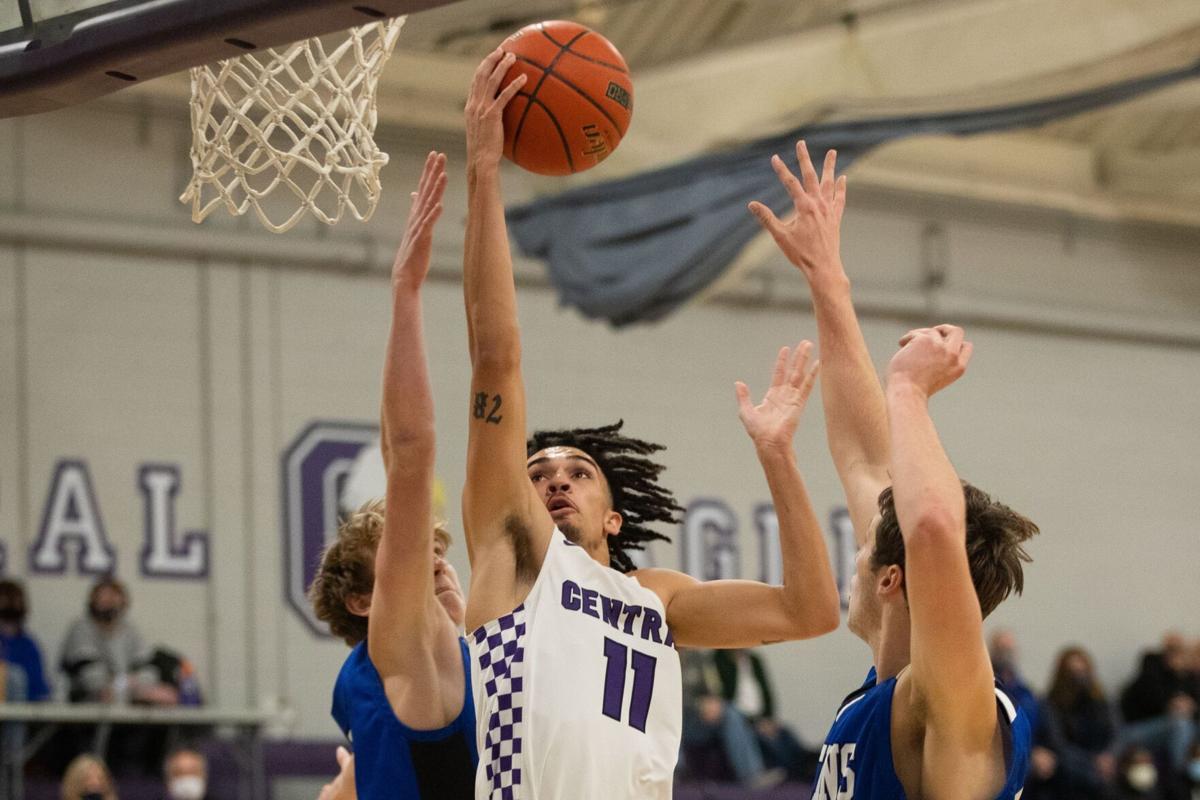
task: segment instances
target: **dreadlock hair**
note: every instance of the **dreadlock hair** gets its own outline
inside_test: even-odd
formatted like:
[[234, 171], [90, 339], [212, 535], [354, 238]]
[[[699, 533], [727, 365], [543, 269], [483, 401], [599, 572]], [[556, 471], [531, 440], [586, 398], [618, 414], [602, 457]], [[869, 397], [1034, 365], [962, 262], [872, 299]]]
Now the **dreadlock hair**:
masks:
[[656, 482], [665, 467], [646, 457], [665, 448], [660, 445], [625, 436], [619, 433], [624, 423], [620, 420], [615, 424], [594, 428], [582, 428], [548, 431], [535, 431], [527, 441], [527, 456], [551, 447], [573, 447], [586, 453], [593, 458], [606, 479], [611, 496], [613, 509], [622, 515], [623, 522], [619, 536], [609, 538], [609, 550], [612, 567], [623, 573], [636, 568], [629, 555], [630, 550], [644, 550], [647, 543], [654, 540], [670, 541], [668, 537], [648, 527], [651, 522], [678, 523], [683, 509], [676, 501], [673, 493]]

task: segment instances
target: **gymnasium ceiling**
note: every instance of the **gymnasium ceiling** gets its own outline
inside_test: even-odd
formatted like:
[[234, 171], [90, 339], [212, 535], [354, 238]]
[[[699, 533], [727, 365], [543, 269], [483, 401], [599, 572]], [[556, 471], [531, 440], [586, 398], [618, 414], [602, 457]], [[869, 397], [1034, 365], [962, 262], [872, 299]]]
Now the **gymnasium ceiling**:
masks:
[[[1195, 0], [464, 0], [410, 16], [384, 77], [379, 103], [382, 126], [431, 129], [460, 137], [465, 88], [476, 63], [512, 29], [548, 18], [573, 18], [605, 33], [625, 54], [635, 79], [636, 111], [630, 135], [602, 171], [572, 179], [579, 182], [640, 171], [721, 147], [810, 123], [918, 110], [959, 109], [1045, 97], [1200, 61], [1200, 3]], [[1134, 101], [1032, 129], [965, 139], [916, 138], [892, 144], [857, 162], [852, 172], [856, 185], [942, 196], [977, 198], [1092, 217], [1200, 227], [1200, 81], [1190, 81]], [[172, 77], [133, 91], [152, 94], [186, 91], [186, 83]], [[558, 180], [543, 187], [549, 192], [564, 185]]]

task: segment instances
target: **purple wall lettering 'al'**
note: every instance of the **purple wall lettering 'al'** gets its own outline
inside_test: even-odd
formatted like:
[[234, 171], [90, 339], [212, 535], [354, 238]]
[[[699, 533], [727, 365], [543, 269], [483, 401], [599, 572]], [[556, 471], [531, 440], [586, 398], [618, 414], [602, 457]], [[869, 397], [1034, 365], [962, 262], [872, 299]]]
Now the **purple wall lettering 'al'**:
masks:
[[107, 538], [86, 462], [78, 459], [64, 459], [57, 462], [43, 510], [38, 536], [31, 548], [29, 560], [31, 572], [43, 574], [61, 574], [67, 571], [68, 549], [73, 547], [78, 571], [83, 574], [100, 575], [114, 572], [116, 565], [116, 554]]
[[180, 538], [176, 529], [176, 499], [181, 487], [180, 469], [176, 465], [148, 463], [140, 466], [138, 472], [138, 485], [143, 497], [144, 540], [140, 561], [141, 572], [146, 577], [200, 579], [208, 576], [210, 535], [203, 531], [188, 531]]

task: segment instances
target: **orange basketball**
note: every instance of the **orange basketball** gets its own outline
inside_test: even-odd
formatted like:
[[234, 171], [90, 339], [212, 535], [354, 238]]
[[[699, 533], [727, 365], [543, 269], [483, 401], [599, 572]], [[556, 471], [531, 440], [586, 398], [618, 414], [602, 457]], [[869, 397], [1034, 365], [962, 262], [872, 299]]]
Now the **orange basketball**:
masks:
[[505, 78], [503, 86], [523, 73], [528, 75], [525, 86], [514, 96], [504, 111], [504, 155], [523, 168], [542, 175], [565, 175], [590, 169], [609, 155], [617, 146], [630, 124], [633, 96], [632, 85], [624, 58], [606, 38], [578, 23], [566, 21], [547, 21], [524, 27], [503, 41], [501, 48], [517, 57]]

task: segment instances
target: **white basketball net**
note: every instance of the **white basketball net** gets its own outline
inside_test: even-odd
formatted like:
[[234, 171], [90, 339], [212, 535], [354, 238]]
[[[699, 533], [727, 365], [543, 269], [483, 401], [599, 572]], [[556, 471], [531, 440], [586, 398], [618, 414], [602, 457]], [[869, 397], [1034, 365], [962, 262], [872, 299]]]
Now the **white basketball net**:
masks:
[[[405, 19], [401, 17], [354, 28], [332, 51], [316, 38], [191, 69], [193, 141], [191, 151], [193, 176], [180, 200], [192, 204], [192, 220], [199, 223], [222, 204], [233, 215], [243, 215], [251, 205], [263, 225], [276, 234], [289, 230], [308, 212], [326, 224], [336, 224], [347, 209], [361, 222], [371, 217], [380, 198], [380, 171], [389, 159], [375, 144], [377, 82], [382, 68], [392, 52]], [[264, 207], [265, 197], [286, 186], [283, 202], [272, 201], [271, 214], [287, 217], [275, 222]]]

